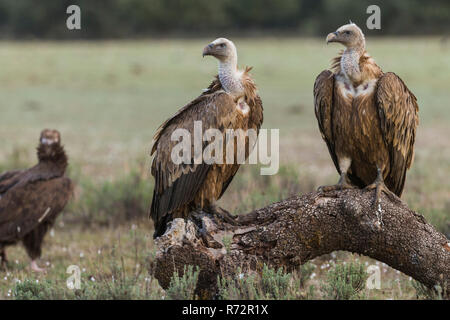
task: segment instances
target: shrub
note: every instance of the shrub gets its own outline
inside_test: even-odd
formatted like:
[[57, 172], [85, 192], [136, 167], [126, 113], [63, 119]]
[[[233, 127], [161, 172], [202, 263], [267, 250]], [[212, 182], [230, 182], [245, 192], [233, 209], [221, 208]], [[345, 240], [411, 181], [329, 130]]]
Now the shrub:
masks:
[[170, 282], [169, 288], [166, 291], [167, 299], [172, 300], [192, 300], [196, 298], [195, 291], [197, 284], [200, 269], [197, 267], [195, 272], [193, 266], [185, 266], [183, 274], [181, 278], [176, 270]]
[[326, 283], [321, 288], [322, 293], [323, 291], [325, 299], [346, 300], [358, 298], [359, 293], [365, 286], [368, 275], [363, 264], [358, 262], [352, 262], [345, 264], [343, 263], [334, 265], [336, 266], [328, 272]]
[[272, 300], [281, 300], [304, 299], [314, 295], [314, 288], [310, 287], [308, 292], [301, 292], [302, 282], [302, 278], [296, 273], [285, 273], [281, 267], [277, 270], [264, 265], [260, 276], [256, 273], [244, 274], [241, 269], [238, 269], [236, 277], [218, 277], [218, 290], [219, 288], [218, 298], [225, 300]]
[[67, 210], [66, 220], [72, 223], [80, 223], [86, 226], [98, 225], [101, 226], [116, 226], [124, 222], [139, 218], [147, 217], [153, 188], [153, 184], [151, 180], [138, 171], [132, 171], [127, 175], [113, 181], [107, 181], [99, 183], [94, 183], [88, 178], [84, 178], [79, 184], [81, 194], [72, 201]]
[[55, 290], [50, 281], [39, 282], [38, 280], [25, 280], [22, 282], [17, 282], [12, 290], [12, 294], [15, 299], [20, 300], [34, 300], [53, 299], [57, 299], [60, 297], [60, 293]]
[[416, 291], [416, 294], [418, 299], [432, 300], [442, 300], [448, 296], [448, 293], [443, 291], [442, 287], [438, 285], [434, 286], [434, 288], [430, 288], [418, 281], [413, 280], [412, 284], [413, 286]]

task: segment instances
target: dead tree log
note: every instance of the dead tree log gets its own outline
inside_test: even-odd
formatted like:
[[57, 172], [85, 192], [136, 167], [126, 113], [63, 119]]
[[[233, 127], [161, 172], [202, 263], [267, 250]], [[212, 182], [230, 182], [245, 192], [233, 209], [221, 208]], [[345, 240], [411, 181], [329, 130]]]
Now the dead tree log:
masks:
[[401, 201], [394, 202], [383, 194], [380, 209], [374, 210], [373, 204], [373, 192], [361, 190], [349, 190], [324, 194], [311, 193], [281, 201], [239, 217], [237, 226], [225, 224], [204, 213], [196, 213], [191, 220], [175, 219], [166, 234], [156, 240], [158, 249], [155, 264], [155, 276], [163, 288], [167, 288], [175, 270], [182, 274], [185, 265], [200, 266], [198, 289], [204, 296], [210, 296], [217, 290], [216, 281], [218, 275], [233, 275], [239, 267], [247, 271], [259, 271], [264, 263], [274, 267], [284, 266], [289, 271], [318, 256], [338, 250], [343, 250], [364, 255], [381, 261], [430, 287], [439, 284], [445, 291], [450, 292], [450, 244], [448, 239], [431, 225], [426, 222], [423, 216], [411, 210]]

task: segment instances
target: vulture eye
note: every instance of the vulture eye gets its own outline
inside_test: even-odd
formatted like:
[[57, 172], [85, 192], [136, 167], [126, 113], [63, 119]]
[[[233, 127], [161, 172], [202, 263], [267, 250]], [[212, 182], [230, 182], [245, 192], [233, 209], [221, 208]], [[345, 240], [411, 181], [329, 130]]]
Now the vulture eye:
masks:
[[225, 43], [221, 43], [220, 45], [219, 43], [219, 48], [225, 48], [226, 46], [226, 44]]
[[344, 32], [346, 35], [350, 35], [352, 33], [350, 31], [346, 31]]

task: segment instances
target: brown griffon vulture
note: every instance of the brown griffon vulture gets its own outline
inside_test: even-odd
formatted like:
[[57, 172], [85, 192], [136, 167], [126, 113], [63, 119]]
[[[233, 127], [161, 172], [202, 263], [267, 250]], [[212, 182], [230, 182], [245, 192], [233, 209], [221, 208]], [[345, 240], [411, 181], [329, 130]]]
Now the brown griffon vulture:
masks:
[[10, 171], [0, 175], [0, 256], [2, 260], [2, 266], [7, 264], [5, 247], [21, 241], [31, 259], [31, 269], [37, 272], [46, 271], [38, 266], [36, 260], [41, 256], [41, 248], [44, 236], [68, 201], [72, 193], [72, 183], [70, 179], [64, 176], [68, 162], [64, 149], [61, 143], [59, 131], [46, 129], [41, 132], [39, 145], [37, 149], [38, 164], [27, 170]]
[[357, 187], [376, 190], [374, 203], [377, 211], [380, 211], [379, 206], [380, 195], [382, 191], [396, 200], [392, 193], [400, 197], [404, 188], [406, 173], [413, 161], [416, 130], [418, 123], [418, 106], [416, 98], [397, 75], [391, 72], [385, 74], [365, 50], [365, 36], [357, 25], [351, 23], [341, 27], [335, 32], [329, 34], [326, 39], [326, 43], [335, 42], [340, 43], [347, 48], [334, 61], [333, 72], [326, 70], [319, 74], [314, 85], [314, 96], [315, 112], [322, 136], [325, 141], [336, 168], [340, 175], [338, 185], [321, 187], [323, 191]]
[[[168, 222], [175, 218], [186, 218], [193, 209], [201, 209], [227, 220], [232, 219], [231, 215], [224, 210], [216, 206], [215, 202], [222, 196], [239, 168], [240, 164], [236, 163], [210, 163], [194, 161], [194, 151], [189, 161], [179, 164], [175, 164], [171, 157], [172, 150], [179, 141], [172, 141], [171, 136], [175, 129], [182, 128], [186, 129], [194, 137], [194, 121], [201, 121], [203, 133], [210, 128], [218, 129], [224, 134], [227, 129], [241, 130], [253, 129], [258, 133], [263, 120], [263, 107], [255, 85], [249, 73], [251, 67], [241, 71], [237, 67], [237, 53], [235, 45], [231, 41], [220, 37], [205, 47], [203, 51], [203, 56], [211, 55], [219, 60], [219, 74], [206, 90], [197, 98], [182, 108], [160, 126], [155, 135], [151, 155], [154, 155], [151, 171], [155, 180], [155, 184], [150, 214], [155, 226], [154, 238], [164, 234]], [[245, 145], [245, 158], [254, 145], [249, 145], [248, 137], [242, 140]], [[226, 149], [224, 146], [223, 153], [224, 160]], [[194, 150], [194, 143], [190, 144]]]

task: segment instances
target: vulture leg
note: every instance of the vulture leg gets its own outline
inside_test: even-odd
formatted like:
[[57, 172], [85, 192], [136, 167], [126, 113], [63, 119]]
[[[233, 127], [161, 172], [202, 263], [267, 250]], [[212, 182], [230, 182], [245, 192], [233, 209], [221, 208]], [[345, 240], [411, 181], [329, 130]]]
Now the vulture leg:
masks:
[[43, 222], [43, 223], [33, 230], [26, 235], [22, 240], [23, 243], [28, 254], [31, 259], [31, 267], [32, 271], [39, 272], [43, 272], [46, 270], [41, 268], [37, 265], [36, 261], [41, 255], [42, 242], [47, 231], [50, 227], [51, 223], [47, 222]]
[[385, 185], [383, 177], [382, 171], [377, 165], [377, 176], [374, 182], [371, 184], [365, 187], [366, 190], [371, 190], [375, 189], [375, 198], [373, 203], [374, 209], [377, 214], [378, 222], [381, 226], [383, 224], [382, 219], [381, 212], [382, 214], [380, 202], [381, 198], [381, 192], [384, 192], [393, 202], [398, 203], [402, 201], [393, 193], [393, 192], [389, 190], [387, 186]]
[[219, 249], [222, 248], [222, 245], [218, 242], [205, 230], [200, 230], [200, 234], [201, 238], [204, 243], [206, 247], [211, 248]]
[[324, 193], [333, 191], [337, 191], [347, 189], [352, 189], [356, 188], [355, 186], [351, 185], [348, 181], [346, 172], [342, 171], [340, 178], [337, 184], [328, 186], [320, 186], [318, 189], [319, 192], [323, 192]]
[[7, 261], [7, 256], [6, 252], [4, 248], [2, 248], [0, 252], [1, 264], [0, 266], [1, 268], [6, 270], [7, 269], [7, 265], [8, 259]]
[[228, 223], [232, 225], [237, 225], [236, 219], [237, 217], [232, 215], [227, 211], [223, 209], [216, 205], [210, 205], [207, 211], [214, 215], [214, 216], [219, 218], [223, 221]]

